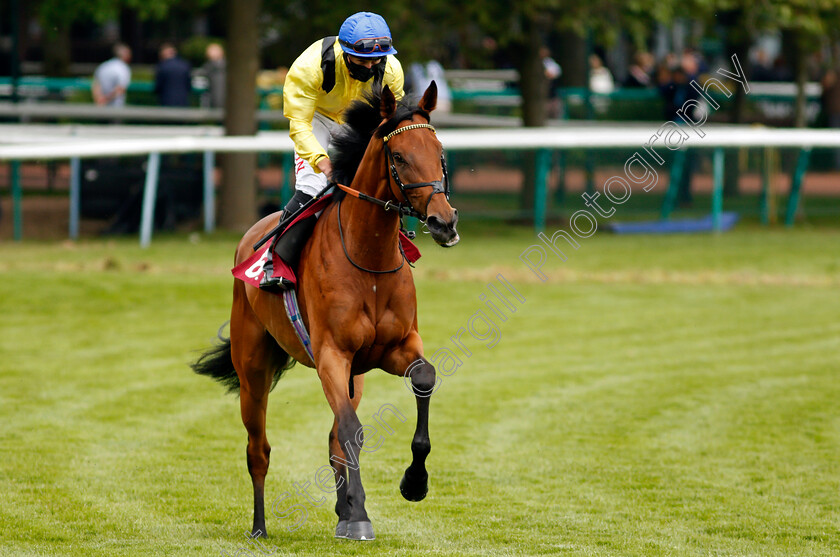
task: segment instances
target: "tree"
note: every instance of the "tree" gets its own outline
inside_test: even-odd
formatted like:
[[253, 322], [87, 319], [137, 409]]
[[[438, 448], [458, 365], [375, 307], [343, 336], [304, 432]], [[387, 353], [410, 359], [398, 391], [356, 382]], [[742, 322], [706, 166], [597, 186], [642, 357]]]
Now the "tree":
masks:
[[[34, 4], [34, 9], [44, 33], [44, 48], [45, 74], [54, 76], [67, 75], [69, 66], [71, 49], [70, 31], [73, 24], [77, 22], [93, 21], [99, 23], [117, 19], [121, 10], [125, 8], [135, 10], [141, 19], [161, 19], [167, 16], [174, 4], [166, 0], [91, 0], [87, 1], [69, 0], [37, 0]], [[216, 0], [192, 0], [193, 7], [198, 10]]]
[[[765, 0], [758, 2], [750, 0], [694, 0], [686, 5], [692, 15], [703, 17], [709, 22], [715, 21], [723, 14], [723, 21], [734, 39], [729, 46], [738, 54], [745, 53], [745, 48], [762, 32], [781, 32], [783, 45], [788, 59], [792, 61], [797, 91], [794, 114], [794, 126], [799, 127], [807, 126], [805, 85], [809, 78], [808, 58], [831, 42], [836, 43], [840, 26], [840, 3], [836, 0]], [[740, 106], [741, 98], [736, 98], [736, 107]], [[746, 63], [746, 56], [738, 56]]]
[[[226, 135], [253, 135], [256, 131], [256, 78], [260, 63], [259, 50], [261, 0], [227, 0], [228, 40], [228, 61], [225, 124]], [[162, 19], [178, 7], [198, 13], [218, 0], [184, 0], [178, 3], [165, 0], [96, 0], [85, 2], [74, 0], [40, 0], [36, 6], [38, 17], [46, 33], [46, 65], [49, 75], [61, 75], [69, 64], [69, 31], [72, 24], [78, 21], [92, 21], [101, 22], [117, 19], [121, 10], [126, 8], [135, 10], [140, 19]], [[221, 209], [219, 213], [220, 226], [234, 230], [246, 230], [256, 219], [256, 189], [255, 184], [256, 156], [253, 152], [224, 155], [222, 162], [224, 180], [220, 192]]]
[[836, 30], [840, 21], [840, 6], [836, 0], [768, 0], [755, 4], [743, 0], [744, 10], [748, 9], [756, 30], [778, 30], [782, 32], [784, 45], [790, 51], [797, 88], [797, 94], [794, 113], [794, 126], [803, 128], [807, 125], [805, 85], [809, 78], [808, 57], [824, 46], [828, 38], [836, 35]]
[[[651, 21], [669, 21], [673, 16], [673, 0], [637, 0], [619, 3], [608, 0], [592, 0], [585, 2], [570, 0], [524, 0], [513, 3], [506, 0], [476, 0], [464, 6], [449, 7], [447, 21], [452, 25], [474, 25], [485, 35], [493, 38], [507, 53], [519, 76], [523, 125], [530, 127], [544, 126], [546, 122], [546, 104], [549, 84], [544, 72], [541, 51], [549, 34], [563, 33], [564, 42], [575, 47], [569, 50], [573, 57], [568, 64], [560, 52], [559, 61], [566, 74], [579, 83], [586, 84], [586, 49], [581, 47], [584, 37], [591, 37], [605, 45], [612, 44], [626, 31], [636, 43], [641, 43], [651, 28]], [[535, 157], [533, 153], [526, 157], [522, 209], [529, 209], [534, 204], [535, 182]]]
[[[256, 80], [259, 67], [259, 19], [262, 0], [228, 0], [228, 38], [225, 113], [225, 135], [253, 135], [256, 131]], [[244, 231], [256, 221], [256, 153], [228, 153], [223, 156], [223, 182], [220, 193], [219, 225], [228, 230]]]

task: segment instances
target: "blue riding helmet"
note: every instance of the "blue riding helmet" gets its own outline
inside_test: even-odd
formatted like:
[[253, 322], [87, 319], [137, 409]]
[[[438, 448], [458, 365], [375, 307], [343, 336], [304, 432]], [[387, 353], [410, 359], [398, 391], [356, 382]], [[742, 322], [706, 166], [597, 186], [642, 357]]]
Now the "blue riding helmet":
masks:
[[385, 21], [380, 15], [369, 12], [359, 12], [347, 18], [340, 28], [338, 37], [340, 45], [343, 51], [350, 55], [362, 58], [376, 58], [396, 54], [397, 50], [393, 48], [390, 29]]

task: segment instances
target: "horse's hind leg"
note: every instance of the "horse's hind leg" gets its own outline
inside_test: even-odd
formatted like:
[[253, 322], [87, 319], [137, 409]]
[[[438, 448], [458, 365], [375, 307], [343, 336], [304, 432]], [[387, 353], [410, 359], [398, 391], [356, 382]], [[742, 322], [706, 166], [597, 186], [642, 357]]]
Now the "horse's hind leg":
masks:
[[254, 509], [252, 537], [267, 537], [264, 508], [264, 483], [268, 468], [271, 448], [266, 437], [266, 412], [268, 397], [276, 367], [278, 346], [257, 320], [245, 298], [244, 287], [238, 296], [235, 289], [230, 329], [231, 335], [232, 360], [240, 380], [240, 402], [242, 421], [248, 433], [247, 462], [250, 475], [252, 479], [254, 495]]
[[[336, 500], [335, 511], [338, 517], [338, 523], [336, 529], [335, 538], [347, 538], [347, 526], [350, 519], [350, 509], [347, 499], [347, 467], [341, 462], [346, 460], [346, 456], [338, 440], [338, 418], [336, 418], [329, 435], [329, 443], [330, 463], [335, 472], [336, 490]], [[365, 375], [358, 375], [353, 378], [354, 384], [354, 396], [351, 401], [354, 410], [357, 410], [361, 400]]]

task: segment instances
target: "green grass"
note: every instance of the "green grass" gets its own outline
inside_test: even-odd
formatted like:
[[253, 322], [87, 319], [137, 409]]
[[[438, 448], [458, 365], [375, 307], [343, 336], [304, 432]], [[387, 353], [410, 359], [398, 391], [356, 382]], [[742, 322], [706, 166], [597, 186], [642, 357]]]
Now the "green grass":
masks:
[[[501, 326], [499, 343], [491, 349], [467, 335], [462, 339], [472, 353], [454, 375], [445, 377], [431, 404], [430, 494], [422, 503], [408, 503], [399, 496], [398, 480], [409, 461], [415, 402], [400, 380], [376, 371], [369, 375], [359, 416], [365, 424], [383, 403], [392, 403], [410, 418], [372, 454], [362, 456], [362, 472], [377, 541], [361, 543], [334, 540], [332, 502], [310, 510], [305, 525], [294, 531], [270, 512], [266, 522], [278, 555], [838, 555], [840, 549], [840, 230], [827, 228], [783, 230], [742, 227], [723, 235], [644, 237], [596, 236], [544, 266], [550, 280], [541, 283], [518, 258], [536, 239], [531, 230], [474, 223], [463, 229], [461, 246], [438, 250], [422, 237], [424, 256], [416, 270], [421, 326], [427, 353], [453, 345], [449, 339], [484, 304], [478, 297], [501, 272], [528, 300]], [[0, 246], [0, 555], [217, 555], [242, 548], [251, 519], [252, 501], [237, 399], [186, 367], [209, 344], [229, 312], [234, 236], [218, 235], [192, 242], [181, 236], [159, 236], [147, 251], [131, 240]], [[266, 488], [269, 501], [307, 481], [327, 462], [327, 434], [332, 418], [315, 373], [298, 365], [282, 379], [270, 400], [268, 434], [274, 450]]]

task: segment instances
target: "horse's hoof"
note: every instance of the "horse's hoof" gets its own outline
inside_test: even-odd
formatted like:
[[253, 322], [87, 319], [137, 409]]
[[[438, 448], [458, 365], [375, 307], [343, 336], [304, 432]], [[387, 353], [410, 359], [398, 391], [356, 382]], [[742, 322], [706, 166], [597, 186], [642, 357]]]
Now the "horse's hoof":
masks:
[[402, 495], [406, 500], [414, 502], [422, 501], [426, 496], [428, 492], [428, 474], [424, 471], [421, 476], [415, 476], [410, 474], [409, 469], [407, 469], [400, 483], [400, 490]]
[[257, 528], [252, 529], [251, 537], [252, 539], [259, 538], [268, 538], [267, 533], [265, 527], [261, 527], [263, 529]]
[[371, 521], [357, 521], [355, 522], [348, 522], [346, 530], [346, 539], [369, 541], [376, 539], [374, 533]]
[[336, 527], [335, 534], [335, 538], [346, 539], [347, 537], [347, 528], [349, 521], [345, 520], [339, 520], [339, 521]]

